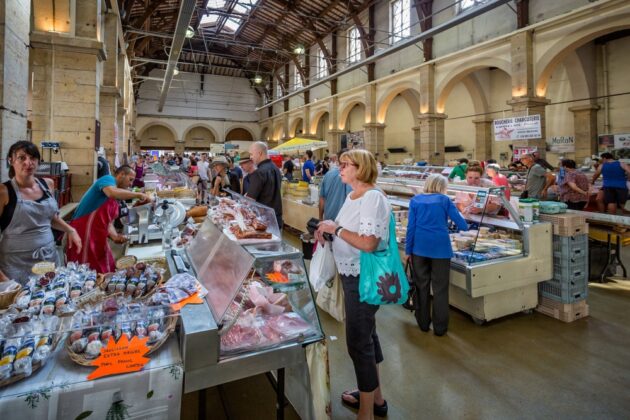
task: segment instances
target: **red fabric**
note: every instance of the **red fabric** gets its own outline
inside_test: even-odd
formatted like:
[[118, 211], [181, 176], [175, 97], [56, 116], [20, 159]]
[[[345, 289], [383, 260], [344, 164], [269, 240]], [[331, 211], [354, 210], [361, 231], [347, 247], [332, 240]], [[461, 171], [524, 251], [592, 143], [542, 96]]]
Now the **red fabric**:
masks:
[[76, 253], [76, 248], [66, 249], [66, 254], [69, 261], [74, 261], [78, 263], [88, 263], [91, 269], [95, 270], [99, 273], [106, 273], [115, 271], [115, 261], [107, 240], [108, 236], [108, 226], [119, 215], [119, 206], [117, 200], [108, 197], [107, 201], [96, 210], [77, 219], [71, 221], [70, 225], [75, 228], [81, 238], [83, 247], [80, 253]]
[[506, 176], [501, 174], [496, 174], [496, 175], [492, 180], [493, 184], [497, 186], [502, 186], [506, 187], [504, 191], [506, 197], [509, 201], [511, 195], [509, 182]]

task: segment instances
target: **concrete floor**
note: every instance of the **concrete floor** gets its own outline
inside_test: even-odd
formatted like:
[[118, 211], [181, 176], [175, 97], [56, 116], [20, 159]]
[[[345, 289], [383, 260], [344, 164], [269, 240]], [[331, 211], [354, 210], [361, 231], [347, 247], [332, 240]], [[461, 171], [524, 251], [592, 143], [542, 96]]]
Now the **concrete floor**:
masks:
[[[588, 300], [591, 315], [587, 318], [567, 324], [538, 313], [527, 315], [517, 314], [478, 327], [462, 312], [452, 309], [448, 336], [440, 337], [419, 331], [412, 313], [400, 307], [384, 306], [377, 313], [377, 328], [386, 357], [381, 370], [381, 383], [390, 408], [388, 419], [439, 419], [462, 418], [476, 419], [553, 418], [624, 419], [629, 417], [630, 407], [630, 280], [603, 284], [591, 283]], [[209, 389], [206, 394], [208, 419], [275, 419], [275, 399], [271, 386], [263, 375]], [[343, 390], [355, 388], [354, 372], [347, 353], [343, 326], [321, 311], [321, 319], [329, 346], [333, 419], [354, 419], [356, 414], [341, 404], [340, 397]], [[197, 418], [198, 394], [184, 396], [182, 419]], [[287, 407], [285, 419], [297, 418], [293, 408]], [[626, 248], [623, 261], [629, 261], [630, 253]], [[289, 234], [285, 239], [297, 245]]]

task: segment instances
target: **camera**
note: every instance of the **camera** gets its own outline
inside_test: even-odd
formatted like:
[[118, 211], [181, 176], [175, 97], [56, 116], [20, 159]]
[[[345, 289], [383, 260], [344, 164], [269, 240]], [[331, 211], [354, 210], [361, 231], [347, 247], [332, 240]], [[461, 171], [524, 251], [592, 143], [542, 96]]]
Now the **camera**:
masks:
[[[318, 224], [320, 223], [319, 219], [315, 218], [311, 218], [307, 223], [307, 229], [310, 234], [313, 235], [318, 228]], [[333, 241], [334, 238], [332, 234], [325, 232], [327, 233], [323, 233], [323, 236], [326, 241]]]

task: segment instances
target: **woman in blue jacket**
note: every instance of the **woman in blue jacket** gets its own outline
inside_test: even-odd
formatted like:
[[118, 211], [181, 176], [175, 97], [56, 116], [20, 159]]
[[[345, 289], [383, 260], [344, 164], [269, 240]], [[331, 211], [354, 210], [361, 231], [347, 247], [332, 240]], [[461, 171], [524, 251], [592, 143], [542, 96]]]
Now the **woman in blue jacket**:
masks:
[[[434, 335], [441, 336], [446, 334], [448, 328], [449, 310], [449, 290], [450, 260], [453, 255], [448, 228], [448, 220], [453, 221], [459, 230], [468, 230], [468, 225], [449, 197], [445, 194], [447, 186], [447, 179], [439, 174], [433, 174], [427, 178], [424, 189], [424, 193], [414, 196], [410, 203], [406, 242], [406, 256], [411, 259], [417, 291], [416, 308], [415, 314], [417, 322], [421, 330], [427, 332], [432, 320]], [[433, 307], [430, 313], [430, 293], [432, 287], [433, 293]]]

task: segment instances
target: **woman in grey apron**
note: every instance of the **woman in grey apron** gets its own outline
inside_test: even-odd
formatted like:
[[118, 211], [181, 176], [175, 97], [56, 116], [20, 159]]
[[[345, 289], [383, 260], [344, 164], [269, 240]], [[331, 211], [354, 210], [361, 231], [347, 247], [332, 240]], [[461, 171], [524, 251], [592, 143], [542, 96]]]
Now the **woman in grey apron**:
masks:
[[10, 172], [11, 180], [0, 186], [0, 266], [0, 280], [12, 279], [24, 284], [32, 273], [31, 270], [34, 264], [41, 261], [59, 262], [51, 227], [69, 234], [69, 240], [74, 246], [81, 247], [80, 239], [74, 230], [58, 216], [58, 206], [46, 182], [35, 178], [35, 173], [39, 159], [39, 151], [33, 143], [21, 141], [11, 146], [7, 158], [11, 165]]

